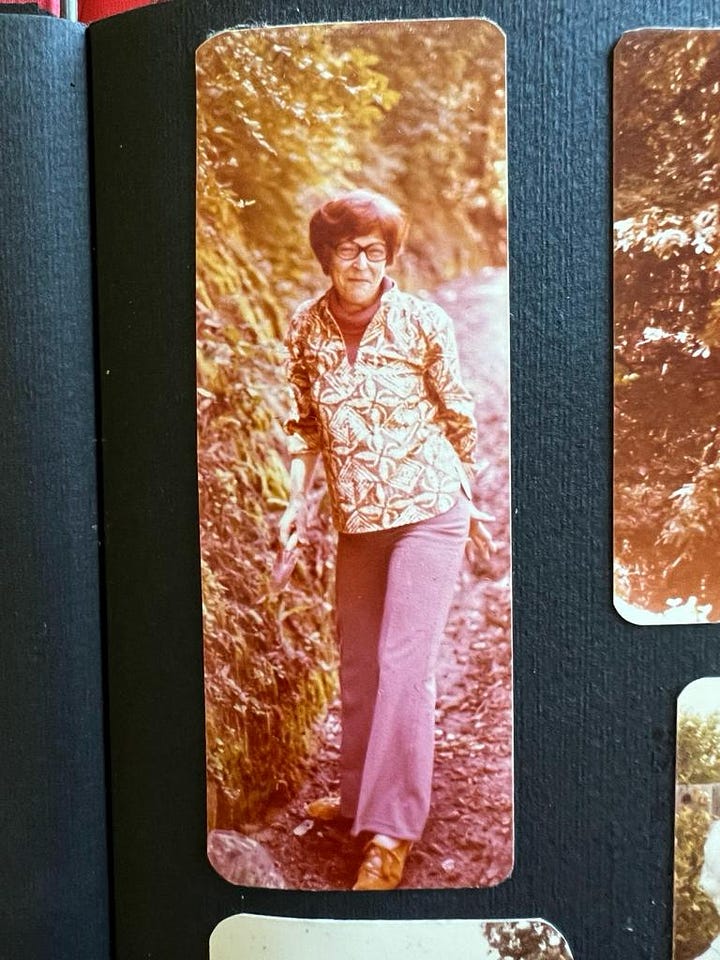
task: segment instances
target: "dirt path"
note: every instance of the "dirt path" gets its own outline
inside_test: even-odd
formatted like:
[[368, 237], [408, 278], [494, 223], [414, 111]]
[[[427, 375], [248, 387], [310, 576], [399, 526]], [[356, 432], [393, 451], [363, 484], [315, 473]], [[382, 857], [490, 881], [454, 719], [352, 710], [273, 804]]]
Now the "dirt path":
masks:
[[[510, 874], [512, 859], [512, 752], [509, 551], [510, 534], [506, 492], [508, 484], [506, 278], [503, 272], [490, 270], [446, 285], [431, 295], [454, 319], [466, 383], [480, 399], [477, 408], [480, 437], [478, 456], [483, 468], [476, 485], [475, 503], [498, 519], [490, 525], [499, 550], [488, 562], [465, 563], [447, 629], [438, 674], [438, 701], [436, 713], [436, 755], [431, 812], [422, 841], [417, 843], [407, 864], [403, 887], [428, 888], [494, 885]], [[353, 838], [341, 825], [313, 823], [304, 816], [304, 804], [313, 798], [337, 792], [340, 732], [339, 705], [336, 701], [318, 731], [318, 749], [309, 765], [306, 783], [286, 807], [270, 811], [266, 822], [252, 834], [266, 846], [292, 889], [347, 889], [354, 881], [365, 838]]]

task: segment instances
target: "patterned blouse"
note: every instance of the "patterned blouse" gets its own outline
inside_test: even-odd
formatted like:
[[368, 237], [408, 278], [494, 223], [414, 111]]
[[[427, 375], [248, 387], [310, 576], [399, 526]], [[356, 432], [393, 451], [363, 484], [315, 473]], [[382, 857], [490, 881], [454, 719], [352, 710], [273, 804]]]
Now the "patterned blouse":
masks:
[[296, 407], [293, 417], [285, 423], [291, 455], [320, 451], [323, 456], [335, 527], [342, 533], [362, 533], [390, 528], [434, 517], [452, 508], [462, 487], [469, 494], [468, 477], [474, 473], [477, 434], [473, 398], [462, 383], [452, 321], [439, 306], [400, 291], [393, 285], [383, 294], [378, 310], [363, 334], [354, 365], [349, 362], [342, 334], [327, 305], [328, 294], [300, 306], [291, 321], [286, 340], [290, 356], [288, 370]]

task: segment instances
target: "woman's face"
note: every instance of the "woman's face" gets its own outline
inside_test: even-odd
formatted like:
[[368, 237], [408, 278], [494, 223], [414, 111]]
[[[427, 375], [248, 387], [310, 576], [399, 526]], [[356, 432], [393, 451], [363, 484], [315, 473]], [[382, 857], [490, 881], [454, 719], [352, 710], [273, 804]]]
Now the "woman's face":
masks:
[[335, 290], [340, 299], [350, 311], [363, 309], [375, 301], [385, 273], [386, 257], [378, 261], [369, 259], [366, 250], [358, 251], [356, 256], [350, 259], [343, 259], [336, 251], [340, 250], [346, 256], [352, 253], [352, 243], [364, 248], [375, 247], [386, 247], [382, 236], [376, 233], [349, 238], [338, 244], [331, 258], [329, 275]]

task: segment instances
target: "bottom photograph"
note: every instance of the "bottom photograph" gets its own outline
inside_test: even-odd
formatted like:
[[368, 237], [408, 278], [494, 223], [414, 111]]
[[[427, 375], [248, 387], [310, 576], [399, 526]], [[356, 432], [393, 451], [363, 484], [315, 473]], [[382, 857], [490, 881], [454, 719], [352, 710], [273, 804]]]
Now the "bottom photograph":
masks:
[[314, 960], [319, 956], [332, 960], [365, 960], [370, 954], [378, 960], [405, 960], [443, 956], [469, 960], [572, 960], [572, 954], [564, 937], [553, 925], [542, 919], [381, 921], [375, 920], [308, 920], [241, 914], [224, 919], [213, 931], [210, 941], [210, 960], [247, 960], [260, 956], [268, 960]]
[[703, 677], [689, 684], [678, 697], [675, 821], [674, 910], [674, 960], [720, 960], [720, 677]]

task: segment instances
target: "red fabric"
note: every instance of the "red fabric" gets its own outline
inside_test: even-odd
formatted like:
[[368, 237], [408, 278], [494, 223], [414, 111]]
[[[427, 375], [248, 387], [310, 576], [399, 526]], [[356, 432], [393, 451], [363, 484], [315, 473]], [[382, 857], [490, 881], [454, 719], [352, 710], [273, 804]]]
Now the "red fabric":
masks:
[[160, 0], [79, 0], [79, 19], [83, 22], [88, 23], [132, 9], [151, 4]]

